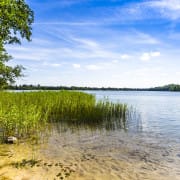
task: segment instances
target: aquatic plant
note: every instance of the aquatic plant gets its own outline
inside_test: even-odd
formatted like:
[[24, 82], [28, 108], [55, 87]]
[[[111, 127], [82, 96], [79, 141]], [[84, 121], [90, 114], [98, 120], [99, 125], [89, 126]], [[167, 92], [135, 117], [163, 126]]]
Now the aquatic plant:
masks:
[[65, 122], [79, 124], [95, 125], [101, 123], [101, 124], [105, 123], [105, 126], [113, 120], [116, 119], [121, 123], [125, 122], [125, 118], [127, 109], [127, 105], [117, 103], [117, 104], [109, 102], [108, 100], [102, 101], [97, 102], [94, 95], [87, 94], [83, 92], [69, 91], [40, 91], [36, 92], [0, 92], [0, 129], [4, 129], [4, 135], [7, 136], [28, 137], [35, 134], [40, 132], [50, 126], [47, 126], [52, 123]]

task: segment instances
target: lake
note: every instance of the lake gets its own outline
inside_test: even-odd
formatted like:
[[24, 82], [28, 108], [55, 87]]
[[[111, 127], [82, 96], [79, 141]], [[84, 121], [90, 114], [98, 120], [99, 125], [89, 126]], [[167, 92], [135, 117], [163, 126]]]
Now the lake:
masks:
[[[50, 139], [49, 144], [50, 148], [56, 141], [57, 147], [47, 149], [44, 152], [50, 156], [58, 158], [58, 154], [64, 154], [64, 161], [78, 162], [79, 166], [79, 175], [77, 175], [77, 179], [151, 179], [180, 179], [180, 93], [176, 92], [124, 91], [86, 91], [87, 93], [94, 94], [97, 98], [99, 100], [106, 98], [114, 102], [126, 103], [129, 107], [130, 111], [127, 121], [125, 129], [113, 128], [91, 129], [80, 127], [78, 129], [74, 128], [70, 129], [65, 126], [61, 126], [54, 134]], [[65, 148], [56, 148], [61, 144]], [[52, 153], [53, 151], [57, 153]]]
[[[169, 92], [135, 91], [87, 91], [88, 93], [95, 94], [97, 98], [98, 99], [102, 99], [107, 98], [112, 101], [114, 102], [118, 102], [125, 103], [129, 105], [129, 107], [131, 106], [136, 109], [136, 112], [139, 113], [139, 118], [140, 123], [139, 126], [136, 121], [132, 119], [132, 124], [130, 124], [131, 129], [128, 131], [131, 132], [137, 129], [136, 133], [145, 133], [150, 134], [156, 136], [162, 136], [169, 139], [179, 141], [180, 139], [180, 92]], [[141, 128], [139, 129], [136, 128], [137, 124], [139, 127], [140, 124]]]
[[[180, 93], [176, 92], [125, 91], [84, 91], [96, 96], [98, 100], [106, 98], [114, 102], [126, 103], [129, 108], [126, 125], [122, 128], [117, 126], [102, 127], [97, 129], [81, 125], [82, 126], [70, 126], [64, 123], [63, 124], [55, 125], [46, 143], [39, 147], [36, 147], [36, 156], [42, 160], [42, 162], [36, 170], [32, 171], [24, 170], [25, 177], [31, 177], [30, 179], [51, 179], [59, 177], [65, 180], [68, 169], [73, 169], [73, 173], [69, 175], [67, 179], [102, 180], [100, 179], [109, 180], [120, 179], [127, 180], [131, 179], [135, 180], [144, 179], [157, 180], [161, 179], [170, 180], [180, 180]], [[12, 169], [4, 169], [4, 171], [11, 173], [16, 178], [15, 174], [18, 173], [18, 177], [24, 177], [19, 175], [23, 172], [17, 169], [15, 173]], [[24, 147], [22, 144], [12, 150], [18, 154]], [[56, 166], [57, 162], [61, 162], [61, 169]], [[24, 155], [25, 159], [31, 156]]]

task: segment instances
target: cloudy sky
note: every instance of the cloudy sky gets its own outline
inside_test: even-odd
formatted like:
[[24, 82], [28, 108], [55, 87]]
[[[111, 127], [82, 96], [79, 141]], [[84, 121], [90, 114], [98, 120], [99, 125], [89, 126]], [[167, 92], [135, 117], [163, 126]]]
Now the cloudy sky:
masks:
[[35, 15], [35, 21], [33, 25], [33, 31], [32, 42], [23, 41], [21, 46], [17, 45], [10, 45], [7, 47], [8, 51], [15, 59], [11, 61], [11, 65], [21, 64], [26, 68], [25, 75], [22, 79], [18, 80], [18, 84], [29, 84], [77, 86], [116, 87], [150, 87], [174, 83], [180, 83], [180, 0], [27, 0], [27, 2], [34, 11]]

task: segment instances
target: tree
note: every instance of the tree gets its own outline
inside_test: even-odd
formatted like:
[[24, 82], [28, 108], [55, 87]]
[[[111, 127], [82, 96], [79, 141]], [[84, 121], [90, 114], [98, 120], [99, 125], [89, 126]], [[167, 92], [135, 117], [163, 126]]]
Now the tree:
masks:
[[8, 66], [7, 63], [12, 57], [9, 55], [5, 49], [5, 45], [8, 44], [20, 44], [23, 38], [29, 41], [31, 40], [32, 30], [32, 24], [34, 20], [34, 16], [33, 12], [30, 8], [24, 1], [25, 0], [1, 0], [0, 5], [0, 89], [3, 88], [9, 84], [14, 83], [16, 79], [17, 78], [22, 76], [22, 72], [23, 68], [22, 66], [18, 65], [14, 67]]

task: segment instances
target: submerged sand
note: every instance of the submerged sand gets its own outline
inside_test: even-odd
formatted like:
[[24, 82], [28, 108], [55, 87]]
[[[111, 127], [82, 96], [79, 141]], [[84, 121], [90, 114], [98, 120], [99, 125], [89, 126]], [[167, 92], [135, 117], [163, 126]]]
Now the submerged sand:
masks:
[[152, 142], [150, 148], [147, 146], [150, 144], [145, 144], [140, 147], [141, 142], [131, 138], [127, 139], [126, 135], [123, 132], [120, 137], [110, 133], [89, 132], [85, 131], [80, 133], [74, 133], [67, 131], [66, 132], [60, 133], [54, 132], [48, 140], [47, 142], [36, 145], [24, 142], [14, 145], [0, 145], [0, 180], [53, 180], [57, 179], [84, 180], [120, 180], [118, 179], [127, 180], [138, 180], [142, 179], [157, 180], [176, 180], [180, 179], [180, 172], [178, 169], [179, 161], [177, 156], [175, 162], [170, 153], [157, 146], [152, 151]]

